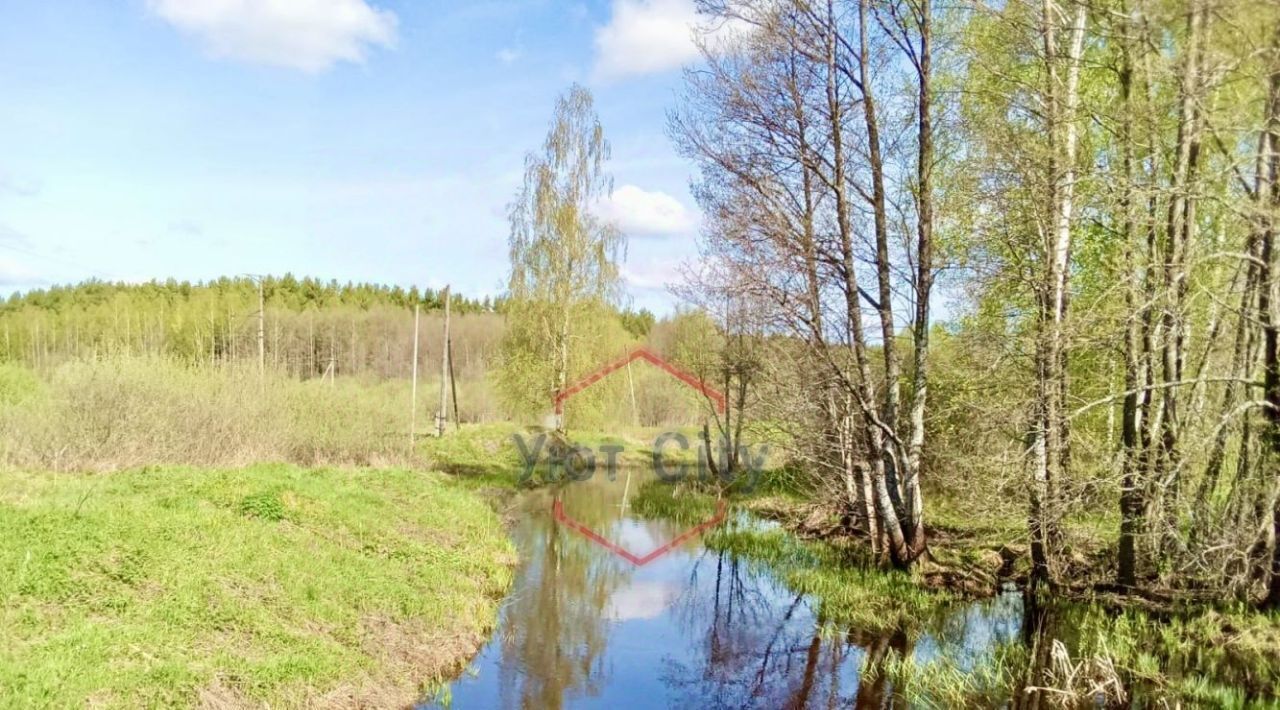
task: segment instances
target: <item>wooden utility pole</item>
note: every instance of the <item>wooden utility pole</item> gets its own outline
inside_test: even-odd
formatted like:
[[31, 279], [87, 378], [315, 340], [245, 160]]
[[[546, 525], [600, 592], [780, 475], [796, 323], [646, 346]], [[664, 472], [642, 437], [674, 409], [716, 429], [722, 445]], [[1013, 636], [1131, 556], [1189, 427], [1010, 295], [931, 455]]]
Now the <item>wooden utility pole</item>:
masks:
[[[627, 372], [630, 394], [630, 398], [633, 417], [633, 425], [638, 426], [640, 422], [639, 421], [637, 400], [634, 380], [631, 368], [631, 361], [627, 362]], [[624, 493], [624, 501], [625, 499], [625, 491]]]
[[328, 369], [331, 388], [336, 384], [336, 365], [337, 361], [336, 352], [336, 326], [331, 324], [330, 343], [330, 353]]
[[259, 371], [260, 379], [265, 375], [265, 310], [264, 287], [264, 277], [259, 276], [257, 280], [258, 282], [258, 321], [257, 342]]
[[449, 383], [450, 366], [450, 288], [447, 284], [443, 290], [444, 312], [441, 377], [439, 400], [436, 423], [437, 435], [443, 437], [448, 417], [447, 408], [447, 387]]
[[414, 316], [414, 334], [412, 368], [411, 403], [411, 420], [410, 443], [411, 451], [416, 441], [416, 404], [417, 376], [418, 364], [420, 305], [415, 303]]

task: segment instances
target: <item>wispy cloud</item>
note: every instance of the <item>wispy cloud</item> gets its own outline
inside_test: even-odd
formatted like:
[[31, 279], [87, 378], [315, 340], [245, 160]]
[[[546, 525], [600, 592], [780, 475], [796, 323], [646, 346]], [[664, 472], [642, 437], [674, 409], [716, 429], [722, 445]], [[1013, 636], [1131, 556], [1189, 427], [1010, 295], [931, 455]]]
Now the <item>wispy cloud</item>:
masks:
[[638, 581], [616, 591], [609, 597], [604, 612], [604, 617], [619, 621], [635, 619], [652, 619], [662, 614], [679, 595], [679, 588], [674, 584], [666, 582]]
[[44, 286], [50, 283], [49, 279], [34, 269], [23, 263], [4, 255], [0, 255], [0, 287], [15, 290]]
[[634, 237], [671, 236], [691, 233], [697, 227], [697, 217], [678, 200], [665, 192], [645, 190], [637, 186], [629, 184], [615, 189], [612, 194], [596, 205], [595, 213], [603, 219], [611, 221], [627, 234]]
[[633, 292], [644, 292], [657, 293], [666, 292], [671, 286], [682, 280], [682, 274], [683, 262], [676, 258], [665, 258], [660, 257], [648, 259], [637, 263], [623, 264], [620, 270], [623, 280]]
[[397, 18], [392, 12], [372, 7], [363, 0], [148, 0], [151, 11], [184, 33], [197, 38], [211, 56], [314, 72], [322, 71], [341, 61], [361, 63], [369, 46], [392, 46], [396, 37]]
[[40, 183], [36, 180], [21, 178], [0, 169], [0, 195], [9, 194], [24, 197], [29, 197], [37, 195], [40, 191], [41, 187]]
[[4, 223], [0, 223], [0, 245], [6, 245], [10, 247], [28, 247], [30, 243], [29, 239], [22, 233]]
[[508, 47], [504, 47], [495, 54], [496, 59], [502, 63], [508, 65], [512, 64], [522, 57], [522, 51], [516, 48]]
[[179, 219], [169, 224], [169, 231], [174, 234], [185, 237], [199, 237], [204, 235], [204, 229], [200, 224], [190, 219]]

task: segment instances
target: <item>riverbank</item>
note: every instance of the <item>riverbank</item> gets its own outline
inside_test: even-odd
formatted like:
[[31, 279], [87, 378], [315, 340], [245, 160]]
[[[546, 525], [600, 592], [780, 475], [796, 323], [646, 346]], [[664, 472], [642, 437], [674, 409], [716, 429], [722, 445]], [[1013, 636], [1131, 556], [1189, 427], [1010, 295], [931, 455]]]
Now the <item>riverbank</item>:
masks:
[[[932, 557], [910, 573], [883, 570], [866, 557], [864, 541], [844, 532], [837, 515], [810, 500], [787, 469], [771, 468], [749, 491], [731, 487], [723, 493], [731, 503], [730, 522], [703, 536], [706, 549], [772, 575], [793, 592], [811, 598], [829, 633], [854, 637], [902, 639], [902, 651], [887, 647], [864, 668], [868, 678], [887, 677], [900, 696], [928, 706], [985, 706], [1033, 690], [1051, 704], [1102, 697], [1107, 704], [1164, 702], [1232, 707], [1263, 705], [1280, 692], [1280, 618], [1237, 604], [1194, 604], [1156, 607], [1145, 600], [1083, 594], [1077, 589], [1035, 599], [1017, 598], [1028, 568], [1021, 519], [969, 509], [942, 494], [930, 497]], [[465, 427], [460, 435], [424, 442], [424, 453], [438, 469], [454, 471], [462, 482], [513, 495], [522, 468], [512, 434], [537, 435], [511, 426]], [[1020, 641], [996, 646], [964, 666], [907, 653], [917, 638], [946, 636], [939, 627], [1000, 592], [1014, 596], [1023, 628]], [[631, 490], [630, 505], [641, 518], [692, 526], [716, 514], [716, 489], [688, 478], [675, 484], [654, 480]], [[1073, 540], [1095, 541], [1078, 547], [1072, 562], [1083, 581], [1102, 577], [1106, 563], [1105, 521], [1070, 521]], [[623, 466], [651, 466], [651, 432], [638, 431], [607, 439], [594, 434], [573, 437], [588, 448], [624, 444]], [[546, 469], [539, 468], [528, 485], [546, 485]]]
[[[1280, 702], [1280, 616], [1233, 602], [1152, 605], [1148, 600], [1089, 593], [1084, 586], [1023, 599], [1022, 642], [1001, 646], [966, 667], [890, 654], [876, 660], [875, 674], [887, 674], [904, 698], [929, 706], [980, 706], [1030, 691], [1043, 695], [1050, 705], [1071, 706], [1077, 703], [1110, 705], [1172, 703], [1232, 707], [1272, 706]], [[958, 606], [1022, 587], [1026, 572], [1025, 549], [1006, 541], [1018, 539], [1015, 520], [965, 514], [947, 500], [934, 499], [939, 527], [930, 529], [934, 555], [910, 573], [879, 569], [866, 557], [864, 541], [840, 532], [838, 522], [807, 500], [768, 480], [750, 492], [726, 491], [739, 523], [721, 527], [705, 537], [706, 546], [770, 571], [794, 591], [814, 597], [837, 634], [900, 632], [908, 639]], [[702, 485], [653, 482], [641, 488], [634, 505], [643, 516], [695, 522], [715, 508], [715, 495]], [[1091, 548], [1076, 555], [1082, 571], [1099, 555]]]
[[477, 493], [440, 474], [403, 470], [306, 468], [284, 465], [260, 465], [234, 469], [150, 467], [102, 475], [3, 472], [0, 481], [0, 596], [4, 601], [0, 624], [0, 695], [8, 706], [381, 706], [406, 704], [457, 669], [477, 650], [495, 624], [497, 603], [509, 585], [515, 554], [497, 515]]

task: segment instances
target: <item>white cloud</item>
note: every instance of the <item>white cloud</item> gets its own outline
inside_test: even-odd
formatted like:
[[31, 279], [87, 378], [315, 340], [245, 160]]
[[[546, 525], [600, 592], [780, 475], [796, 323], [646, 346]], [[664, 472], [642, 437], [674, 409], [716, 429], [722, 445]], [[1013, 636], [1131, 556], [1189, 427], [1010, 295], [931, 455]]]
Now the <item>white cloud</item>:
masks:
[[315, 72], [323, 71], [339, 61], [362, 62], [369, 46], [390, 46], [395, 42], [397, 18], [392, 12], [371, 7], [363, 0], [149, 0], [149, 7], [154, 13], [184, 33], [198, 38], [212, 56]]
[[499, 50], [495, 56], [502, 64], [512, 64], [522, 56], [521, 50], [507, 47]]
[[735, 22], [712, 28], [699, 18], [693, 0], [613, 0], [610, 22], [596, 29], [595, 38], [596, 57], [593, 77], [605, 81], [630, 76], [662, 72], [677, 68], [698, 58], [699, 51], [694, 39], [696, 33], [706, 37], [720, 38], [734, 32], [745, 31], [745, 26]]
[[635, 291], [658, 292], [666, 292], [671, 284], [681, 281], [683, 264], [680, 260], [673, 258], [653, 258], [636, 263], [623, 264], [620, 269], [623, 280]]
[[627, 184], [615, 189], [612, 194], [596, 205], [595, 211], [598, 216], [615, 224], [629, 236], [668, 236], [688, 233], [697, 227], [697, 217], [675, 198], [661, 191], [647, 191], [634, 185]]
[[640, 581], [631, 583], [629, 587], [617, 590], [608, 599], [604, 613], [604, 617], [619, 621], [635, 619], [652, 619], [662, 614], [678, 596], [679, 590], [674, 584], [667, 582]]

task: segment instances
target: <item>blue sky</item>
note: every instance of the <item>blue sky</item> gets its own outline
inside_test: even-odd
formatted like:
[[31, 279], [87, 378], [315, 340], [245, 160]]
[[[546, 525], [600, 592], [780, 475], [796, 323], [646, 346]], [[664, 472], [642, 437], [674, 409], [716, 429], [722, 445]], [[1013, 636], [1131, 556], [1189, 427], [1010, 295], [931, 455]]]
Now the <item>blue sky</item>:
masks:
[[542, 141], [556, 96], [575, 80], [591, 88], [613, 152], [614, 197], [598, 209], [616, 218], [631, 238], [626, 274], [635, 304], [667, 312], [673, 302], [663, 286], [679, 263], [696, 255], [697, 211], [687, 189], [692, 168], [676, 155], [665, 133], [665, 117], [680, 85], [680, 65], [694, 59], [691, 0], [413, 2], [406, 0], [63, 0], [9, 0], [0, 29], [0, 251], [0, 292], [93, 278], [118, 280], [199, 279], [242, 273], [278, 273], [438, 287], [448, 283], [471, 296], [501, 292], [506, 274], [506, 207], [520, 182], [523, 155]]

